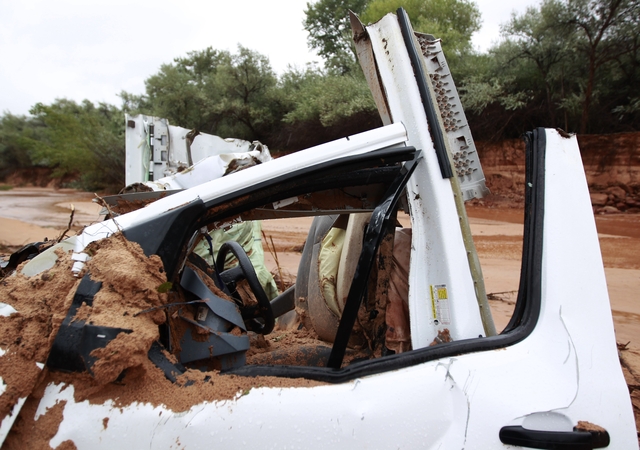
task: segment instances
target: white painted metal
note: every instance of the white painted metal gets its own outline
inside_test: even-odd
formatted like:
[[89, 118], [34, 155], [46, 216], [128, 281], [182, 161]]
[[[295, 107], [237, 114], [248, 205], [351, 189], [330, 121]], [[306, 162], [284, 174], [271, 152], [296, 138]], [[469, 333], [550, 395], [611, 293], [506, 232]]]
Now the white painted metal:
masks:
[[[1, 447], [14, 422], [26, 399], [27, 398], [20, 398], [14, 406], [10, 414], [4, 417], [0, 423], [0, 445]], [[0, 303], [0, 316], [7, 317], [16, 312], [18, 312], [12, 306], [4, 303]], [[0, 396], [2, 396], [6, 389], [4, 380], [0, 376]], [[0, 356], [4, 356], [7, 351], [0, 347]]]
[[204, 183], [157, 201], [144, 208], [86, 227], [80, 235], [74, 237], [75, 242], [73, 258], [76, 262], [72, 268], [77, 274], [84, 266], [87, 256], [83, 251], [88, 244], [111, 235], [121, 230], [134, 226], [199, 198], [206, 202], [235, 192], [242, 188], [285, 175], [293, 171], [309, 167], [341, 157], [365, 153], [380, 149], [401, 145], [407, 140], [407, 134], [401, 122], [334, 141], [291, 154], [227, 176]]
[[[569, 431], [579, 421], [588, 421], [609, 431], [612, 449], [638, 449], [632, 407], [618, 360], [605, 276], [585, 177], [576, 138], [563, 138], [555, 130], [547, 130], [540, 316], [531, 334], [515, 345], [496, 350], [456, 355], [339, 384], [305, 388], [255, 388], [228, 401], [202, 402], [181, 413], [163, 406], [137, 403], [117, 407], [113, 401], [97, 404], [75, 401], [72, 386], [48, 384], [34, 416], [36, 420], [55, 404], [63, 405], [63, 420], [49, 444], [54, 448], [70, 439], [78, 449], [144, 448], [163, 449], [178, 446], [191, 449], [226, 448], [358, 448], [503, 449], [498, 432], [505, 425], [522, 425], [531, 429]], [[198, 198], [209, 201], [294, 171], [344, 156], [359, 154], [408, 142], [424, 151], [424, 158], [408, 186], [413, 232], [410, 283], [411, 331], [415, 349], [429, 344], [440, 327], [433, 323], [429, 293], [431, 285], [446, 285], [450, 296], [453, 338], [478, 336], [482, 332], [450, 183], [441, 177], [413, 76], [394, 16], [388, 17], [368, 28], [383, 82], [387, 89], [390, 110], [397, 123], [290, 155], [186, 190], [160, 200], [143, 209], [89, 227], [64, 245], [73, 246], [78, 269], [87, 257], [82, 251], [88, 243], [140, 223]], [[51, 262], [43, 253], [23, 268], [33, 274]], [[0, 424], [0, 437], [12, 425]]]
[[[179, 168], [185, 169], [207, 157], [237, 153], [245, 153], [255, 149], [260, 153], [268, 152], [267, 147], [256, 141], [252, 143], [241, 139], [226, 139], [213, 135], [202, 133], [198, 134], [190, 148], [191, 158], [188, 153], [186, 137], [190, 130], [181, 127], [170, 125], [167, 119], [157, 117], [142, 115], [131, 116], [126, 113], [125, 118], [126, 125], [125, 140], [125, 183], [128, 185], [139, 182], [156, 181], [162, 178], [176, 174]], [[153, 137], [150, 136], [150, 125], [154, 130]]]
[[[27, 397], [23, 397], [18, 399], [11, 410], [11, 412], [5, 416], [0, 424], [0, 446], [2, 446], [4, 442], [20, 412], [23, 406], [27, 399]], [[5, 383], [0, 376], [0, 396], [4, 393], [5, 387], [4, 389]]]
[[438, 106], [443, 123], [443, 131], [449, 143], [452, 155], [452, 168], [460, 183], [464, 201], [483, 197], [489, 193], [485, 183], [485, 179], [473, 138], [454, 82], [439, 39], [435, 39], [433, 36], [415, 32], [423, 57], [423, 62], [434, 90], [434, 101]]
[[[10, 413], [5, 416], [0, 423], [0, 447], [2, 446], [24, 404], [28, 397], [22, 397], [17, 400], [10, 412]], [[12, 306], [0, 302], [0, 316], [7, 317], [17, 312]], [[6, 389], [6, 384], [0, 376], [0, 396], [2, 396]], [[4, 356], [7, 352], [6, 350], [0, 347], [0, 356]], [[41, 371], [43, 367], [45, 366], [40, 363], [35, 363]]]
[[[470, 271], [450, 181], [442, 178], [417, 84], [396, 16], [389, 14], [376, 23], [367, 27], [381, 80], [384, 86], [393, 122], [401, 122], [407, 127], [408, 143], [424, 151], [424, 159], [418, 166], [407, 187], [413, 229], [424, 230], [419, 233], [413, 233], [409, 287], [409, 303], [413, 349], [429, 346], [440, 330], [449, 329], [454, 340], [485, 335], [478, 309], [474, 286]], [[449, 306], [450, 322], [434, 313], [434, 303], [430, 294], [435, 286], [446, 286], [448, 299], [441, 304]]]
[[226, 153], [207, 157], [197, 161], [194, 165], [183, 171], [152, 181], [143, 182], [145, 185], [151, 187], [154, 191], [188, 189], [202, 184], [217, 178], [221, 178], [226, 172], [231, 161], [236, 160], [247, 160], [254, 158], [261, 162], [266, 162], [272, 159], [266, 145], [261, 151], [257, 150], [248, 151], [243, 153]]
[[619, 362], [603, 264], [586, 178], [576, 137], [564, 138], [556, 130], [547, 130], [545, 214], [544, 230], [542, 294], [544, 311], [561, 322], [571, 340], [566, 345], [574, 350], [569, 356], [576, 367], [579, 379], [575, 395], [568, 407], [555, 411], [570, 417], [574, 423], [578, 420], [589, 420], [607, 429], [612, 437], [610, 448], [637, 448], [637, 439], [629, 394]]
[[[64, 419], [50, 444], [53, 448], [70, 438], [79, 449], [113, 448], [123, 445], [132, 448], [169, 448], [177, 442], [189, 449], [222, 448], [352, 448], [505, 449], [497, 435], [502, 425], [517, 424], [561, 431], [583, 419], [608, 429], [612, 449], [638, 449], [634, 421], [629, 398], [618, 362], [603, 270], [589, 197], [576, 139], [563, 139], [554, 130], [548, 132], [542, 283], [542, 308], [537, 326], [531, 335], [518, 344], [503, 349], [454, 356], [341, 384], [306, 388], [256, 388], [232, 400], [194, 405], [188, 412], [175, 413], [164, 407], [140, 403], [118, 408], [111, 401], [101, 405], [74, 401], [72, 387], [49, 384], [35, 416], [57, 402], [64, 401]], [[569, 204], [562, 201], [568, 194], [572, 200]], [[108, 427], [103, 426], [104, 417], [109, 418]]]

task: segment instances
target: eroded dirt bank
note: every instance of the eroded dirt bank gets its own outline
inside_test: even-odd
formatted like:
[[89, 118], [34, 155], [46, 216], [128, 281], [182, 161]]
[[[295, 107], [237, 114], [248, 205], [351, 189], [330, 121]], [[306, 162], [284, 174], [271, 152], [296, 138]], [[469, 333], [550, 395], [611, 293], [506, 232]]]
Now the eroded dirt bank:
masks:
[[[634, 132], [605, 135], [579, 135], [578, 140], [595, 214], [615, 214], [621, 212], [640, 213], [640, 133]], [[525, 144], [520, 138], [498, 142], [476, 142], [488, 184], [494, 193], [506, 200], [512, 201], [514, 206], [521, 202], [524, 184]]]

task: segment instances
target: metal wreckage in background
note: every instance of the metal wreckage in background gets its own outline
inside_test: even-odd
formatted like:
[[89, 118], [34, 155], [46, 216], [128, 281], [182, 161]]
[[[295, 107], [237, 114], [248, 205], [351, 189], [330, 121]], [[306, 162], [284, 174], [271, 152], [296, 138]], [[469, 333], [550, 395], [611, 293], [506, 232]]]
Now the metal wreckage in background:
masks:
[[[118, 446], [166, 448], [177, 442], [185, 448], [208, 448], [213, 445], [325, 448], [330, 444], [342, 448], [554, 448], [559, 449], [638, 448], [630, 399], [618, 360], [602, 260], [577, 140], [550, 129], [537, 129], [527, 134], [526, 203], [520, 291], [513, 316], [504, 331], [496, 333], [484, 290], [482, 274], [463, 203], [487, 193], [478, 156], [438, 39], [413, 31], [403, 9], [367, 27], [351, 16], [357, 53], [385, 126], [273, 160], [265, 147], [238, 141], [218, 150], [203, 150], [213, 137], [189, 135], [183, 141], [185, 154], [177, 157], [180, 129], [149, 117], [127, 118], [128, 137], [139, 132], [137, 154], [126, 162], [129, 193], [112, 200], [112, 205], [158, 198], [155, 202], [96, 224], [58, 245], [73, 251], [74, 271], [83, 276], [45, 364], [52, 371], [91, 373], [97, 349], [103, 348], [127, 329], [93, 325], [73, 318], [102, 289], [86, 270], [89, 244], [119, 233], [162, 261], [169, 289], [186, 293], [182, 313], [167, 317], [181, 327], [159, 324], [158, 338], [148, 350], [148, 358], [173, 382], [187, 369], [217, 370], [225, 376], [316, 380], [313, 387], [270, 387], [265, 381], [227, 401], [198, 401], [186, 411], [176, 412], [162, 404], [75, 401], [72, 386], [48, 384], [39, 405], [64, 403], [63, 416], [50, 446], [71, 440], [77, 448], [113, 448]], [[261, 220], [314, 216], [294, 287], [278, 293], [261, 265], [261, 248], [252, 247]], [[312, 329], [317, 341], [248, 362], [247, 353], [260, 335], [268, 335], [275, 326]], [[55, 263], [54, 249], [33, 258], [21, 271], [33, 277]], [[25, 398], [4, 418], [0, 431], [4, 440]], [[253, 301], [234, 298], [234, 287], [244, 280]], [[248, 162], [242, 171], [227, 167], [232, 159]], [[398, 212], [407, 212], [411, 226], [400, 226]]]

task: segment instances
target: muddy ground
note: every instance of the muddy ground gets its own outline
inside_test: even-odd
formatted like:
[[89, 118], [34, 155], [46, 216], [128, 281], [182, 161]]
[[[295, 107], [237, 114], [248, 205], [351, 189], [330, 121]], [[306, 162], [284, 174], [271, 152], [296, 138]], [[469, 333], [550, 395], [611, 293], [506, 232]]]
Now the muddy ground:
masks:
[[[636, 378], [633, 373], [640, 374], [640, 276], [640, 214], [595, 215], [596, 216], [617, 340], [621, 349], [621, 358], [634, 403], [640, 407], [640, 377]], [[469, 205], [467, 209], [476, 246], [481, 260], [486, 286], [497, 328], [502, 329], [507, 323], [515, 301], [519, 279], [523, 214], [521, 202], [507, 198], [493, 197], [488, 200]], [[72, 204], [74, 209], [70, 234], [99, 219], [100, 206], [90, 201], [95, 195], [71, 190], [56, 190], [45, 188], [16, 188], [0, 192], [0, 254], [30, 242], [57, 238], [69, 225]], [[301, 250], [312, 219], [305, 218], [262, 222], [266, 240], [265, 251], [268, 267], [289, 281], [294, 281]], [[401, 217], [401, 221], [408, 223], [408, 217]]]

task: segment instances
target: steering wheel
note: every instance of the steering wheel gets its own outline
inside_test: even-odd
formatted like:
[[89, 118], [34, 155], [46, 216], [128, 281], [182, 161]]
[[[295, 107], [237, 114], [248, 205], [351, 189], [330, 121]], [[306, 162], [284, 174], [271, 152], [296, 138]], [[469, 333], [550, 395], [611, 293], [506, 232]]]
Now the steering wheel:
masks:
[[[275, 319], [271, 304], [258, 278], [254, 268], [249, 258], [241, 245], [234, 241], [226, 241], [220, 248], [216, 260], [216, 266], [220, 271], [224, 266], [227, 254], [229, 251], [238, 259], [239, 266], [220, 273], [220, 276], [225, 284], [235, 283], [245, 278], [258, 303], [258, 306], [245, 306], [241, 308], [241, 313], [246, 325], [250, 330], [260, 334], [268, 334], [273, 330], [275, 323]], [[257, 320], [259, 317], [262, 321]]]

